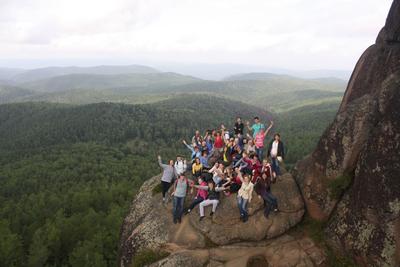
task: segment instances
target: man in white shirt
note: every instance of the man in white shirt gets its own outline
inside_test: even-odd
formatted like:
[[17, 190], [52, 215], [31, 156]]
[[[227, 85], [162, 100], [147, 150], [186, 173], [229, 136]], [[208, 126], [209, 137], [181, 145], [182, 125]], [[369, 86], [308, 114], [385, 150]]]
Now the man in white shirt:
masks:
[[280, 173], [279, 162], [283, 161], [284, 155], [284, 146], [281, 140], [280, 141], [280, 136], [278, 133], [274, 135], [274, 138], [270, 143], [268, 147], [268, 155], [271, 159], [272, 166], [272, 170], [278, 175], [282, 174]]

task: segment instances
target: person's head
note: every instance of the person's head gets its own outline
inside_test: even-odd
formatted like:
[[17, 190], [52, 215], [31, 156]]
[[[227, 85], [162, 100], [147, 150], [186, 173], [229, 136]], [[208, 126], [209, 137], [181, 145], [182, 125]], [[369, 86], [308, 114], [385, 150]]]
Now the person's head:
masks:
[[221, 132], [219, 131], [217, 131], [216, 134], [217, 137], [220, 137], [221, 136]]
[[224, 169], [224, 165], [221, 161], [218, 166], [219, 169]]
[[254, 144], [254, 143], [253, 139], [249, 139], [251, 140], [248, 140], [248, 144], [251, 146], [255, 145]]
[[258, 157], [255, 153], [255, 156], [254, 154], [252, 158], [254, 162], [257, 162], [258, 161]]
[[258, 116], [256, 116], [255, 118], [254, 116], [254, 121], [256, 124], [260, 122], [260, 120]]
[[239, 123], [241, 123], [241, 117], [237, 117], [236, 121]]
[[230, 138], [229, 141], [232, 145], [233, 144], [235, 139], [234, 138]]
[[249, 183], [251, 179], [249, 174], [244, 174], [243, 177], [245, 183]]
[[195, 159], [195, 163], [198, 164], [200, 164], [201, 163], [199, 158], [197, 156]]
[[179, 177], [179, 179], [184, 180], [185, 178], [186, 177], [182, 174], [180, 174]]
[[198, 146], [194, 146], [194, 149], [196, 152], [199, 151], [199, 147]]
[[263, 135], [264, 133], [264, 129], [260, 129], [258, 133], [256, 134]]
[[205, 140], [204, 139], [201, 143], [202, 146], [205, 147], [207, 145]]
[[277, 132], [274, 136], [274, 140], [279, 141], [280, 139], [280, 134], [278, 133]]
[[177, 156], [176, 159], [177, 161], [181, 161], [182, 159], [182, 157], [181, 156]]
[[206, 150], [202, 151], [202, 155], [203, 157], [207, 157], [208, 156], [208, 152], [209, 151]]
[[209, 189], [212, 189], [210, 190], [214, 189], [215, 185], [213, 181], [209, 181], [208, 184]]
[[200, 131], [198, 130], [196, 130], [195, 133], [196, 136], [199, 136], [200, 135]]
[[169, 160], [169, 165], [172, 166], [174, 165], [174, 160]]
[[244, 158], [247, 158], [248, 156], [247, 152], [243, 152], [242, 155]]
[[263, 161], [263, 165], [267, 165], [269, 163], [268, 160], [269, 159], [264, 159]]
[[249, 141], [245, 138], [244, 140], [243, 138], [243, 144], [247, 144], [248, 142]]

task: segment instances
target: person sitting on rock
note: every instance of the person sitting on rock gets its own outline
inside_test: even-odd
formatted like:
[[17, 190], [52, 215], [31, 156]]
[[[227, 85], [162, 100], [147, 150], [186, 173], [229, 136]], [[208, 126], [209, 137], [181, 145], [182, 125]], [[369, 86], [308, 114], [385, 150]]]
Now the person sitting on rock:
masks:
[[202, 174], [203, 166], [201, 163], [200, 158], [196, 157], [194, 162], [192, 166], [192, 171], [193, 177], [197, 178]]
[[178, 175], [183, 174], [186, 172], [187, 168], [187, 163], [185, 158], [184, 160], [181, 156], [177, 156], [176, 161], [174, 165], [175, 170]]
[[234, 168], [238, 167], [243, 173], [252, 174], [252, 158], [251, 160], [246, 152], [244, 152], [242, 153], [242, 157], [235, 165], [234, 163]]
[[200, 216], [200, 221], [205, 217], [204, 212], [204, 208], [210, 205], [212, 205], [212, 210], [209, 216], [213, 216], [219, 203], [220, 192], [225, 190], [228, 189], [222, 186], [216, 186], [213, 182], [209, 182], [207, 186], [195, 185], [192, 186], [196, 188], [207, 190], [208, 194], [206, 199], [199, 204]]
[[244, 148], [246, 153], [249, 155], [255, 154], [256, 152], [256, 147], [254, 143], [254, 141], [251, 137], [251, 136], [248, 135], [247, 143], [245, 144], [245, 148]]
[[285, 155], [284, 152], [284, 147], [283, 143], [280, 139], [280, 135], [281, 134], [277, 133], [274, 136], [274, 138], [270, 143], [268, 147], [267, 156], [270, 157], [273, 171], [275, 172], [277, 176], [281, 175], [279, 164], [279, 163], [283, 161]]
[[181, 174], [174, 184], [174, 189], [172, 193], [171, 192], [171, 196], [173, 196], [173, 207], [172, 211], [173, 215], [173, 221], [176, 225], [177, 222], [181, 224], [181, 217], [182, 217], [184, 201], [187, 194], [187, 192], [189, 188], [189, 182], [187, 178], [182, 174]]
[[[196, 206], [206, 199], [207, 199], [208, 193], [208, 191], [207, 190], [198, 188], [197, 191], [197, 193], [191, 204], [189, 206], [187, 210], [186, 209], [186, 214], [191, 212]], [[198, 179], [198, 184], [201, 186], [207, 186], [207, 182], [205, 181], [203, 176], [200, 176]], [[193, 191], [193, 186], [192, 189]]]
[[261, 197], [264, 201], [264, 215], [267, 219], [269, 215], [271, 210], [278, 211], [278, 204], [277, 199], [271, 192], [270, 185], [271, 187], [271, 177], [268, 177], [266, 172], [265, 172], [260, 175], [262, 176], [257, 178], [254, 188], [260, 199]]
[[224, 177], [224, 165], [221, 163], [217, 162], [208, 172], [208, 173], [212, 173], [213, 175], [212, 179], [215, 184], [218, 185], [220, 184]]
[[166, 194], [168, 191], [174, 179], [178, 176], [174, 167], [174, 161], [172, 160], [169, 161], [169, 164], [163, 164], [162, 161], [160, 154], [158, 157], [158, 162], [160, 166], [163, 170], [163, 173], [161, 179], [162, 194], [163, 198], [163, 202], [165, 202], [167, 201]]
[[207, 153], [209, 152], [205, 151], [202, 151], [202, 154], [200, 158], [200, 161], [203, 166], [203, 170], [208, 170], [210, 169], [209, 162], [208, 164], [209, 159], [211, 156], [212, 155]]
[[241, 181], [242, 183], [237, 195], [237, 201], [240, 213], [240, 217], [241, 221], [245, 222], [249, 219], [248, 218], [247, 204], [251, 202], [253, 190], [253, 186], [254, 186], [249, 175], [244, 173], [243, 177], [240, 171], [237, 176]]

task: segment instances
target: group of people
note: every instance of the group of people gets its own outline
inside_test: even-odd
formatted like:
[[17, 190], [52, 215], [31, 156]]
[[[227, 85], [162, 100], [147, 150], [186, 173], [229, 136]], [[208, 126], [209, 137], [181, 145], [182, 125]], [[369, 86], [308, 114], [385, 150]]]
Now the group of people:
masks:
[[[161, 181], [163, 201], [168, 201], [168, 190], [173, 186], [172, 194], [173, 200], [173, 223], [180, 223], [183, 214], [191, 213], [195, 207], [199, 205], [200, 222], [205, 216], [205, 207], [212, 205], [211, 217], [215, 213], [221, 196], [230, 197], [232, 194], [236, 194], [239, 212], [241, 221], [246, 222], [248, 218], [247, 204], [252, 201], [253, 191], [264, 201], [264, 215], [267, 219], [271, 211], [278, 212], [278, 200], [271, 192], [271, 186], [281, 174], [279, 165], [284, 160], [284, 146], [278, 133], [274, 134], [266, 149], [267, 154], [264, 158], [265, 140], [273, 125], [272, 120], [267, 129], [258, 117], [254, 117], [254, 125], [246, 121], [246, 126], [238, 116], [231, 132], [223, 125], [217, 130], [207, 130], [203, 137], [197, 130], [189, 145], [184, 139], [183, 144], [187, 147], [191, 154], [190, 162], [178, 155], [176, 161], [170, 160], [168, 164], [163, 164], [160, 156], [158, 156], [159, 164], [163, 170]], [[197, 192], [190, 205], [184, 209], [185, 198], [188, 194], [189, 190]]]

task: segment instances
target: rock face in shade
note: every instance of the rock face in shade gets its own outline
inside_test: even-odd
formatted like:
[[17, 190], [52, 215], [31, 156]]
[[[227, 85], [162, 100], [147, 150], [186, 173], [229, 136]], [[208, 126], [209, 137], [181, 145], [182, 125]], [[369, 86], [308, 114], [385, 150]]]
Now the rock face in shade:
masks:
[[[296, 164], [295, 177], [301, 189], [308, 212], [314, 219], [329, 220], [326, 232], [335, 246], [351, 254], [360, 265], [377, 266], [399, 266], [398, 255], [400, 248], [400, 87], [400, 0], [394, 0], [385, 25], [379, 34], [376, 43], [368, 48], [360, 58], [353, 72], [339, 110], [334, 121], [321, 138], [315, 151], [308, 157]], [[332, 197], [332, 182], [340, 178], [343, 174], [351, 177], [351, 185], [338, 197]]]
[[[301, 220], [304, 213], [304, 205], [299, 191], [292, 176], [288, 172], [279, 178], [272, 188], [272, 192], [278, 197], [281, 212], [271, 214], [268, 220], [263, 215], [263, 204], [255, 195], [249, 206], [250, 217], [247, 223], [239, 222], [239, 214], [236, 202], [236, 194], [229, 196], [221, 195], [220, 204], [213, 218], [209, 216], [211, 206], [206, 208], [206, 218], [200, 222], [198, 208], [194, 209], [190, 214], [184, 217], [181, 224], [173, 224], [171, 211], [172, 207], [171, 202], [167, 205], [162, 204], [161, 193], [153, 194], [153, 190], [160, 182], [160, 176], [154, 177], [145, 182], [131, 205], [131, 209], [121, 228], [120, 247], [120, 259], [119, 266], [128, 267], [137, 252], [146, 248], [156, 250], [160, 249], [172, 253], [169, 257], [154, 264], [151, 266], [222, 266], [226, 265], [231, 266], [257, 266], [262, 263], [267, 263], [271, 266], [322, 266], [325, 261], [325, 254], [307, 238], [297, 238], [283, 234]], [[194, 195], [186, 197], [186, 206], [193, 199]], [[289, 252], [291, 256], [287, 256]]]

